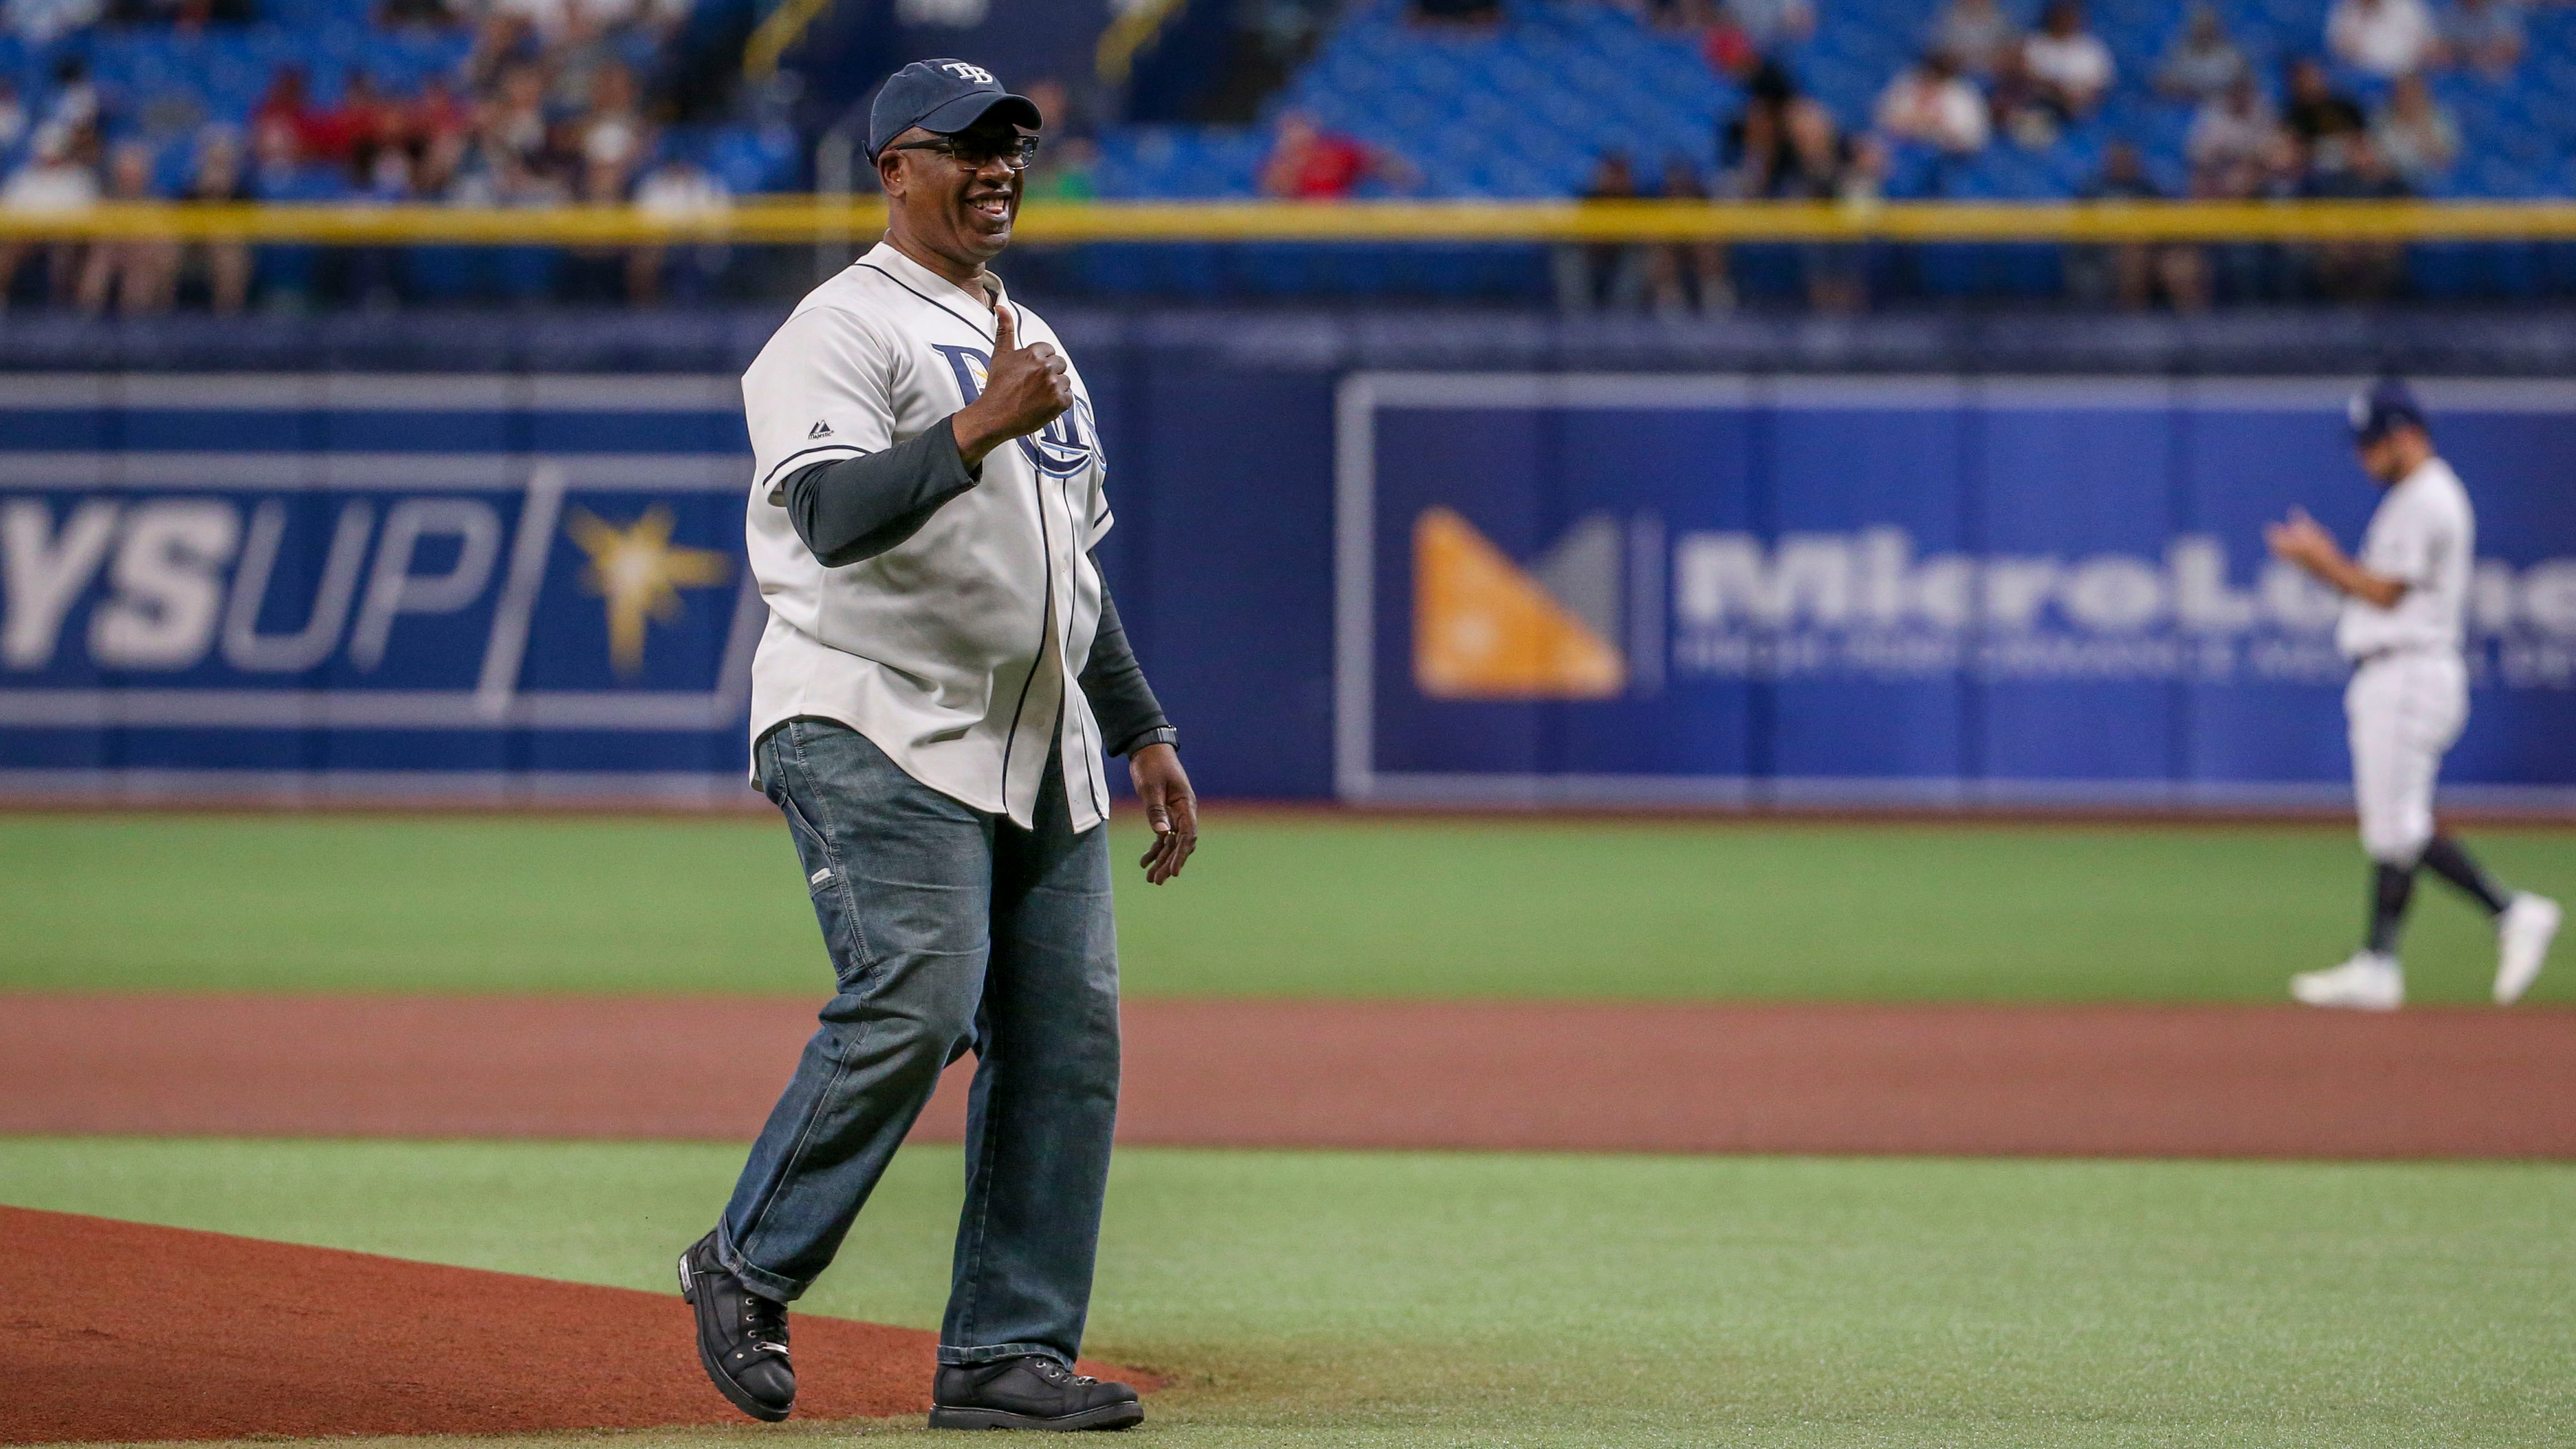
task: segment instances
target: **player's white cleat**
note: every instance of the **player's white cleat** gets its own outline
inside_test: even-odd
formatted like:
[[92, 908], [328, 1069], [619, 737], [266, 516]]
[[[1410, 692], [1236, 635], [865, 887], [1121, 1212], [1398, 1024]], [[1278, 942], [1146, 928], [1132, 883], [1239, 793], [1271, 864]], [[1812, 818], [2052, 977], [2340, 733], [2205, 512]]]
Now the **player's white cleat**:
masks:
[[2312, 1006], [2385, 1011], [2402, 1007], [2404, 996], [2402, 970], [2394, 958], [2364, 950], [2335, 968], [2298, 974], [2291, 979], [2291, 994], [2297, 1001]]
[[2499, 965], [2494, 987], [2494, 1000], [2501, 1005], [2512, 1005], [2526, 993], [2542, 969], [2550, 945], [2562, 921], [2562, 909], [2555, 901], [2522, 891], [2514, 896], [2498, 920]]

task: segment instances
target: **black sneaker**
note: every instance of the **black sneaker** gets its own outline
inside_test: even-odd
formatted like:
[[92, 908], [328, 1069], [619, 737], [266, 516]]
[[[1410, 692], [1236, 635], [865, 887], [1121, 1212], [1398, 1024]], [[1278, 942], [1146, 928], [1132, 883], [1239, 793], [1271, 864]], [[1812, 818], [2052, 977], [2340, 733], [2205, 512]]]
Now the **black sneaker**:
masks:
[[1076, 1373], [1049, 1356], [1031, 1355], [978, 1365], [940, 1365], [935, 1376], [930, 1428], [1069, 1431], [1127, 1429], [1145, 1418], [1136, 1390], [1122, 1383], [1104, 1382]]
[[740, 1410], [764, 1422], [787, 1419], [797, 1390], [789, 1354], [786, 1305], [751, 1292], [739, 1277], [723, 1268], [717, 1260], [713, 1231], [682, 1253], [677, 1266], [681, 1292], [695, 1310], [696, 1336], [701, 1364], [717, 1388]]

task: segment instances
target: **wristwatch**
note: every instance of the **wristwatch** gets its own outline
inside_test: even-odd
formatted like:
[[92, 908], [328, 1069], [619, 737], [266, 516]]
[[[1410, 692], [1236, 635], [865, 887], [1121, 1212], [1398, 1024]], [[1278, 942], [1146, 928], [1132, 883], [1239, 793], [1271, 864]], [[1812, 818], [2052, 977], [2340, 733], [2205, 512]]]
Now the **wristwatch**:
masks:
[[1176, 727], [1167, 725], [1142, 732], [1128, 741], [1118, 753], [1130, 758], [1144, 748], [1157, 744], [1177, 745], [1178, 732]]

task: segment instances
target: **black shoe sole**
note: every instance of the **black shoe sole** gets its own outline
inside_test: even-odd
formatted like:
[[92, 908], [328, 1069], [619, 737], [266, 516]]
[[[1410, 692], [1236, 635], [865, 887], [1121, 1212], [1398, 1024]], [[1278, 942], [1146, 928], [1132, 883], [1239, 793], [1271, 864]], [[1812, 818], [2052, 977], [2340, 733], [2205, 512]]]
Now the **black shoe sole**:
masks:
[[789, 1417], [793, 1407], [776, 1407], [765, 1404], [749, 1395], [722, 1372], [716, 1355], [709, 1349], [705, 1316], [709, 1310], [699, 1305], [688, 1261], [688, 1253], [684, 1252], [678, 1261], [678, 1276], [683, 1300], [692, 1306], [698, 1354], [703, 1368], [710, 1380], [733, 1405], [751, 1417], [766, 1422], [781, 1422]]
[[930, 1411], [928, 1427], [935, 1429], [1055, 1431], [1122, 1430], [1143, 1422], [1144, 1414], [1141, 1404], [1130, 1400], [1058, 1417], [1039, 1417], [995, 1409], [936, 1406]]

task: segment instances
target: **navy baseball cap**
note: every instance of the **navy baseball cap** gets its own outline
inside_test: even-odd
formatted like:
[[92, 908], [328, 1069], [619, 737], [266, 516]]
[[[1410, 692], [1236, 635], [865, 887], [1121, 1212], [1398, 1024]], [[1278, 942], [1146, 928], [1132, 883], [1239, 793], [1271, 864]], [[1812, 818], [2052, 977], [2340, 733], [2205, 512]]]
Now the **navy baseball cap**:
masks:
[[2410, 389], [2401, 381], [2387, 378], [2352, 396], [2348, 405], [2348, 418], [2356, 444], [2364, 446], [2375, 443], [2400, 426], [2410, 426], [2429, 430], [2425, 415]]
[[953, 135], [966, 130], [998, 110], [1012, 124], [1033, 129], [1043, 126], [1043, 117], [1032, 100], [1007, 91], [988, 69], [965, 61], [945, 58], [916, 61], [896, 71], [881, 87], [871, 107], [868, 152], [872, 159], [901, 134], [917, 126], [938, 135]]

